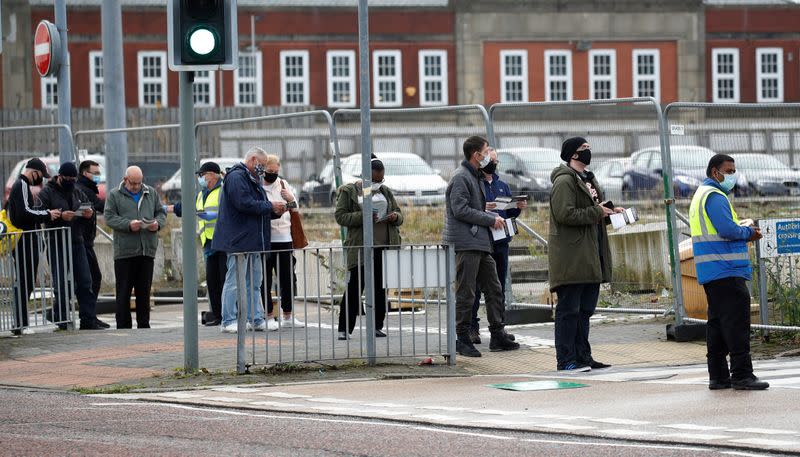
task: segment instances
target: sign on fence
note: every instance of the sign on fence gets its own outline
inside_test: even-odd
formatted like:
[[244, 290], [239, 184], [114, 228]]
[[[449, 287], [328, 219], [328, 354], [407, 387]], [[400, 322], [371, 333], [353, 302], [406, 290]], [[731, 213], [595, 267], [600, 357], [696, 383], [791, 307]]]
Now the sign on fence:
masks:
[[795, 255], [800, 254], [800, 219], [765, 219], [759, 221], [758, 225], [761, 229], [763, 237], [759, 242], [761, 255], [762, 258], [773, 258], [782, 256]]
[[426, 249], [418, 247], [398, 249], [387, 249], [383, 251], [384, 277], [383, 286], [387, 288], [439, 288], [447, 286], [446, 267], [447, 259], [445, 250], [434, 247]]

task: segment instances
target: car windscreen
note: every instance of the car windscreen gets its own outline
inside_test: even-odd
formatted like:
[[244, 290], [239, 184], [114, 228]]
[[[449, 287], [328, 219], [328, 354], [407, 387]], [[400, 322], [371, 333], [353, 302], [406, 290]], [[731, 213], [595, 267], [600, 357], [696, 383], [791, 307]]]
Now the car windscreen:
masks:
[[532, 151], [528, 153], [523, 153], [518, 155], [523, 161], [528, 171], [550, 171], [552, 170], [561, 163], [560, 154], [558, 151]]
[[[711, 152], [703, 149], [690, 149], [686, 150], [680, 149], [677, 150], [673, 149], [671, 155], [672, 167], [680, 169], [690, 169], [694, 170], [699, 169], [705, 170], [711, 157], [714, 155]], [[661, 163], [660, 152], [654, 156], [656, 162], [660, 165]]]
[[779, 160], [772, 156], [764, 154], [745, 154], [741, 155], [733, 155], [737, 169], [746, 170], [785, 170], [789, 168], [788, 166]]
[[[385, 175], [390, 176], [431, 175], [435, 173], [431, 167], [421, 158], [417, 156], [405, 156], [401, 157], [396, 157], [380, 158], [385, 167]], [[359, 156], [354, 158], [348, 158], [343, 164], [343, 172], [352, 176], [361, 176], [361, 161]]]

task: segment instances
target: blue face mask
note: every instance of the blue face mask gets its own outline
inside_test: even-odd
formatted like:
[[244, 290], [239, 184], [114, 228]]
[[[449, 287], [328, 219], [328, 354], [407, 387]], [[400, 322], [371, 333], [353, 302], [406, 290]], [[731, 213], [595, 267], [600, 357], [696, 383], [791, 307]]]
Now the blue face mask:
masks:
[[734, 172], [733, 174], [723, 174], [724, 180], [719, 183], [720, 187], [727, 193], [731, 192], [735, 186], [737, 181], [737, 176]]
[[197, 181], [201, 189], [202, 188], [206, 188], [207, 186], [207, 184], [205, 176], [198, 176]]
[[101, 179], [99, 175], [94, 175], [92, 176], [92, 180], [95, 184], [99, 184], [101, 181]]

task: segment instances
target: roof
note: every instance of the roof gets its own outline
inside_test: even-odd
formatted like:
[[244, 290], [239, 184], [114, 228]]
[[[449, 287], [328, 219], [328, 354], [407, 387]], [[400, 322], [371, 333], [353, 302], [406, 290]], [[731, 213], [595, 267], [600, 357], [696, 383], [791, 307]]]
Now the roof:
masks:
[[[354, 8], [358, 6], [358, 0], [238, 0], [238, 6], [248, 8], [258, 7], [273, 8], [331, 7], [350, 7]], [[450, 0], [369, 0], [369, 7], [447, 7]], [[121, 6], [139, 6], [166, 7], [166, 0], [120, 0]], [[91, 6], [100, 7], [104, 0], [69, 0], [69, 7]], [[52, 7], [53, 0], [28, 0], [32, 6], [43, 6]]]

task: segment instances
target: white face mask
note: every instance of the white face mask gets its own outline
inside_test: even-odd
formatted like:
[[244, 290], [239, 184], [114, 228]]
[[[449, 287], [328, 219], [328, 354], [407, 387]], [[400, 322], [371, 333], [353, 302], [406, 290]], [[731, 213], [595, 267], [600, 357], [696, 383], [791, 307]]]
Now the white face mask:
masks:
[[372, 183], [371, 185], [371, 189], [373, 192], [377, 192], [379, 190], [383, 183], [381, 182], [379, 183]]
[[487, 152], [483, 157], [480, 162], [480, 168], [485, 168], [491, 161], [490, 155], [489, 154], [487, 149]]

